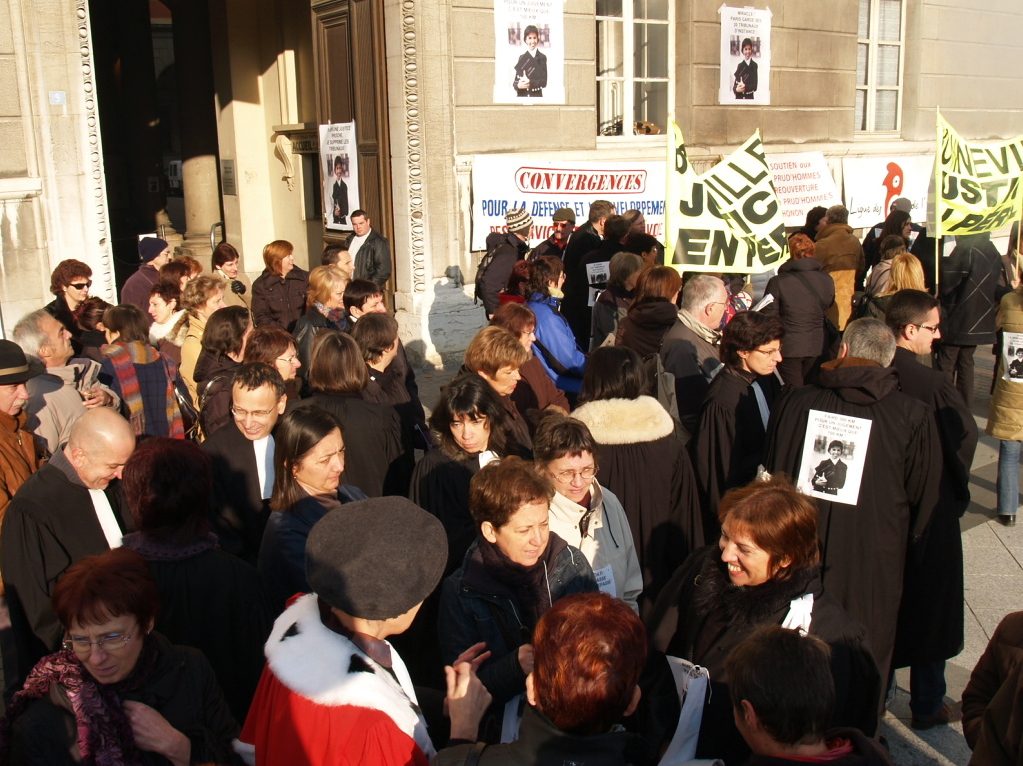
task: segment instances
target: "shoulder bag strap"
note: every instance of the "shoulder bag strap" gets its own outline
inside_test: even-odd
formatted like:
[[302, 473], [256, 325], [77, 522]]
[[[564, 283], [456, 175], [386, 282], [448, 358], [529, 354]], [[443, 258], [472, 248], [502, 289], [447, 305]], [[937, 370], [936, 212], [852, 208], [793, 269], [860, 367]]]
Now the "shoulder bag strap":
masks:
[[534, 346], [538, 348], [547, 364], [555, 373], [562, 375], [569, 374], [568, 368], [559, 360], [537, 339], [534, 342]]
[[805, 285], [813, 294], [818, 300], [823, 311], [827, 312], [828, 306], [825, 305], [823, 300], [819, 293], [805, 277], [802, 273], [794, 271], [791, 273]]

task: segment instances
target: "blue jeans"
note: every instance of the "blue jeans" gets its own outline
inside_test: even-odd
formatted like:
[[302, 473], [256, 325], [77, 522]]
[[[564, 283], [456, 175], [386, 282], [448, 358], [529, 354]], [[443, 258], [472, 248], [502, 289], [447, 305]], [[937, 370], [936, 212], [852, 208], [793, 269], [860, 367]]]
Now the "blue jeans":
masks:
[[1019, 465], [1021, 441], [1000, 441], [997, 479], [998, 515], [1015, 515], [1019, 504]]

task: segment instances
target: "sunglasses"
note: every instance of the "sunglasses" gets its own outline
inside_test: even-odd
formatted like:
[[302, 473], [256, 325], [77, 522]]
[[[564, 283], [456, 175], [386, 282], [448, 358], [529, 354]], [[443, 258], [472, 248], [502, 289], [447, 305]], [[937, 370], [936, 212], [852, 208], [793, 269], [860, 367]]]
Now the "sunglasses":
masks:
[[91, 280], [90, 281], [79, 283], [72, 283], [67, 286], [74, 288], [78, 290], [82, 290], [88, 288], [93, 284]]

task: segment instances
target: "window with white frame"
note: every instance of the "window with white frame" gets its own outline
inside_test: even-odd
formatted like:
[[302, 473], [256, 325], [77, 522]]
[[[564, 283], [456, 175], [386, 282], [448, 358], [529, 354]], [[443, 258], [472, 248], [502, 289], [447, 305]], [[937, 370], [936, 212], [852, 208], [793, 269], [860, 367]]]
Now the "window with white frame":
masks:
[[893, 132], [900, 130], [901, 101], [903, 79], [905, 0], [860, 0], [857, 67], [857, 83], [855, 113], [855, 131], [860, 132]]
[[669, 108], [669, 69], [673, 7], [671, 0], [596, 0], [597, 42], [597, 97], [598, 135], [616, 136], [652, 133], [665, 133]]

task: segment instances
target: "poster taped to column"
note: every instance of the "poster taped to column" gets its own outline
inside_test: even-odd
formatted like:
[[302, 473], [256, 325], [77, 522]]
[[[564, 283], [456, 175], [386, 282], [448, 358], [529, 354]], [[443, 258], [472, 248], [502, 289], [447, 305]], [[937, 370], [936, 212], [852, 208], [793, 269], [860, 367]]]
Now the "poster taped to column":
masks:
[[842, 158], [845, 203], [849, 213], [849, 225], [853, 228], [867, 228], [883, 222], [891, 211], [891, 204], [902, 196], [912, 201], [912, 221], [923, 226], [927, 219], [928, 191], [934, 175], [934, 155], [927, 155]]
[[822, 151], [766, 155], [777, 196], [781, 202], [784, 220], [787, 226], [802, 226], [805, 222], [807, 213], [815, 206], [829, 207], [843, 202], [827, 162]]
[[982, 145], [965, 141], [939, 114], [937, 119], [938, 157], [936, 172], [936, 236], [973, 234], [993, 231], [1004, 227], [1019, 219], [1023, 205], [1023, 134], [1009, 141]]
[[721, 35], [719, 103], [737, 105], [770, 104], [771, 33], [771, 11], [754, 9], [750, 7], [734, 8], [722, 6], [719, 10], [721, 17]]
[[471, 250], [485, 250], [485, 238], [491, 232], [506, 232], [505, 215], [510, 208], [522, 208], [529, 212], [534, 222], [530, 243], [531, 248], [552, 235], [552, 216], [557, 209], [565, 207], [575, 211], [577, 228], [587, 222], [590, 204], [602, 198], [613, 203], [618, 215], [635, 208], [644, 215], [646, 232], [662, 241], [664, 234], [664, 216], [665, 164], [657, 161], [615, 162], [552, 161], [544, 158], [521, 155], [474, 155], [472, 174], [472, 227]]
[[353, 230], [349, 214], [360, 207], [358, 171], [358, 157], [356, 139], [355, 122], [319, 125], [320, 162], [323, 180], [323, 205], [324, 225], [328, 230], [343, 231]]
[[555, 0], [494, 0], [495, 74], [492, 101], [497, 104], [565, 104], [564, 61], [565, 43], [563, 21], [563, 3]]
[[780, 203], [775, 193], [758, 132], [739, 150], [700, 177], [690, 165], [680, 128], [672, 121], [667, 160], [668, 172], [665, 207], [665, 262], [682, 271], [700, 271], [716, 273], [759, 273], [771, 270], [787, 257], [787, 245]]

